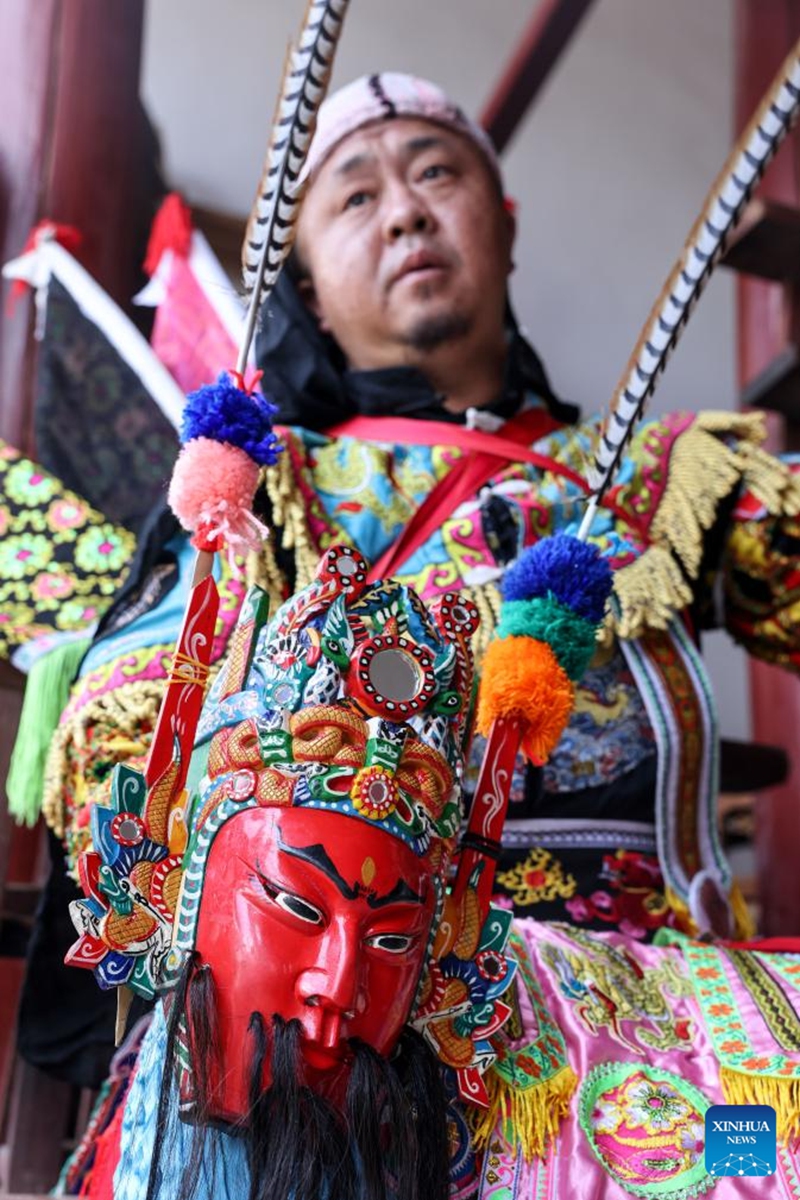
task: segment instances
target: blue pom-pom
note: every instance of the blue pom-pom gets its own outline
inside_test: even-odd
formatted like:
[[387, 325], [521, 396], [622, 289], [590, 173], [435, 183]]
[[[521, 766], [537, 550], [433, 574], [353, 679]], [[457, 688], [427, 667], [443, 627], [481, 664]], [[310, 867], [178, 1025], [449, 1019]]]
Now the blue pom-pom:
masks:
[[551, 596], [580, 616], [597, 625], [602, 621], [606, 603], [612, 589], [612, 570], [594, 545], [583, 542], [570, 535], [560, 534], [542, 540], [525, 550], [505, 574], [503, 580], [503, 595], [506, 600], [521, 600]]
[[281, 448], [272, 428], [272, 418], [277, 412], [276, 406], [260, 395], [249, 394], [236, 386], [228, 373], [223, 371], [214, 384], [205, 386], [189, 394], [184, 410], [181, 437], [184, 443], [197, 438], [207, 438], [235, 446], [243, 450], [259, 465], [274, 465]]

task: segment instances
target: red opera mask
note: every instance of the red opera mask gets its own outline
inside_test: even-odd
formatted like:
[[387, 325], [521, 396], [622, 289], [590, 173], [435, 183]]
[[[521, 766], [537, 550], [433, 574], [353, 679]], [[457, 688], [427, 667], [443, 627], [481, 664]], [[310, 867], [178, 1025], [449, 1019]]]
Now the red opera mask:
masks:
[[[489, 1039], [510, 1011], [500, 1000], [515, 969], [503, 955], [510, 914], [485, 915], [488, 898], [477, 895], [494, 842], [483, 835], [488, 816], [501, 811], [502, 797], [487, 785], [473, 839], [459, 862], [461, 885], [446, 897], [449, 870], [463, 817], [460, 778], [474, 668], [468, 643], [478, 624], [477, 609], [466, 597], [446, 592], [426, 607], [407, 585], [389, 580], [369, 584], [366, 562], [348, 546], [328, 549], [311, 583], [279, 608], [268, 624], [264, 594], [254, 587], [245, 599], [226, 659], [196, 723], [188, 708], [196, 691], [194, 649], [214, 629], [203, 585], [195, 591], [154, 746], [159, 750], [151, 781], [124, 766], [115, 773], [111, 808], [92, 811], [94, 850], [81, 867], [86, 899], [72, 905], [79, 937], [70, 959], [92, 968], [103, 986], [123, 984], [146, 997], [175, 988], [190, 971], [185, 1007], [179, 1000], [178, 1073], [182, 1101], [216, 1118], [238, 1121], [251, 1109], [250, 1077], [258, 1039], [248, 1027], [257, 1012], [269, 1034], [273, 1016], [300, 1023], [299, 1041], [289, 1032], [282, 1064], [297, 1050], [307, 1085], [340, 1104], [358, 1041], [386, 1058], [409, 1022], [456, 1074], [460, 1094], [488, 1105], [482, 1074], [495, 1055]], [[210, 1056], [196, 1021], [212, 998], [192, 973], [198, 964], [209, 969], [218, 1031], [217, 1056]], [[269, 1087], [273, 1067], [267, 1053], [260, 1083]]]
[[[301, 1021], [303, 1058], [310, 1084], [334, 1091], [346, 1079], [350, 1038], [358, 1038], [385, 1056], [391, 1051], [410, 1012], [425, 958], [436, 899], [429, 864], [383, 830], [335, 813], [309, 809], [260, 808], [243, 811], [220, 829], [209, 853], [195, 945], [203, 963], [211, 967], [215, 987], [220, 1048], [226, 1072], [214, 1095], [215, 1114], [230, 1120], [246, 1114], [252, 1043], [248, 1028], [252, 1012], [260, 1011], [268, 1027], [273, 1014]], [[268, 1063], [263, 1085], [270, 1082]]]

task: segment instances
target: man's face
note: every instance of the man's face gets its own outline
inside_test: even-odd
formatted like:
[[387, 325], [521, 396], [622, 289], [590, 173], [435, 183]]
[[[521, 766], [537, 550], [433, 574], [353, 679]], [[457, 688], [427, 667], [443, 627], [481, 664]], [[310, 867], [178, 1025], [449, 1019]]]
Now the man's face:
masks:
[[[210, 965], [215, 986], [223, 1076], [215, 1092], [215, 1114], [234, 1120], [248, 1112], [249, 1020], [254, 1011], [260, 1012], [268, 1026], [274, 1013], [302, 1025], [302, 1055], [310, 1085], [335, 1096], [348, 1076], [349, 1038], [358, 1038], [384, 1055], [391, 1051], [407, 1019], [424, 961], [436, 898], [428, 866], [398, 839], [367, 823], [343, 815], [314, 809], [250, 809], [230, 819], [216, 835], [207, 862], [196, 944], [202, 963]], [[262, 1085], [270, 1083], [268, 1068]]]
[[514, 223], [503, 206], [497, 186], [479, 150], [466, 137], [424, 120], [402, 118], [369, 125], [345, 138], [321, 167], [304, 201], [298, 228], [298, 252], [311, 277], [305, 293], [323, 328], [332, 334], [354, 369], [370, 369], [407, 364], [424, 366], [425, 356], [442, 344], [470, 339], [470, 345], [495, 352], [502, 342], [506, 284], [510, 270]]

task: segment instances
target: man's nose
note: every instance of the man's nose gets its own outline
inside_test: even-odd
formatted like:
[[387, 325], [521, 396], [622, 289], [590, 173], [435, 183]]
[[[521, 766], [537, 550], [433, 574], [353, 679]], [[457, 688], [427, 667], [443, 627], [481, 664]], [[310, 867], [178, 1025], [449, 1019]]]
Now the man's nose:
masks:
[[429, 207], [414, 188], [405, 183], [398, 182], [387, 189], [385, 199], [384, 232], [387, 241], [394, 242], [402, 237], [431, 231], [434, 225], [434, 218]]
[[318, 943], [315, 958], [298, 976], [296, 987], [298, 998], [308, 1007], [317, 1007], [346, 1016], [354, 1015], [361, 1006], [361, 985], [360, 938], [358, 930], [344, 920], [330, 926]]

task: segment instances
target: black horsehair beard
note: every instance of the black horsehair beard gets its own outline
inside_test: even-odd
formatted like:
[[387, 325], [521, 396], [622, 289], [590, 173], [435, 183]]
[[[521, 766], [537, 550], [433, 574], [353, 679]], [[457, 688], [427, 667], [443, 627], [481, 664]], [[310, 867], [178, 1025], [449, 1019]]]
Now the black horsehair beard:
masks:
[[[353, 1057], [343, 1112], [303, 1083], [300, 1023], [276, 1016], [268, 1023], [255, 1011], [249, 1025], [251, 1044], [249, 1115], [236, 1126], [224, 1126], [226, 1132], [244, 1143], [250, 1178], [247, 1200], [446, 1200], [448, 1193], [447, 1104], [437, 1059], [419, 1034], [406, 1027], [390, 1061], [362, 1042], [350, 1041]], [[169, 1017], [166, 1058], [158, 1105], [157, 1129], [146, 1200], [195, 1200], [201, 1178], [205, 1183], [200, 1195], [219, 1200], [246, 1200], [228, 1194], [219, 1147], [222, 1140], [209, 1117], [212, 1081], [216, 1075], [216, 1002], [210, 970], [189, 964], [175, 992]], [[177, 1057], [181, 1019], [185, 1015], [192, 1055], [194, 1104], [190, 1156], [183, 1166], [178, 1193], [168, 1196], [160, 1189], [161, 1163], [173, 1157], [169, 1127], [175, 1128]], [[271, 1086], [262, 1091], [263, 1067], [271, 1055]]]

